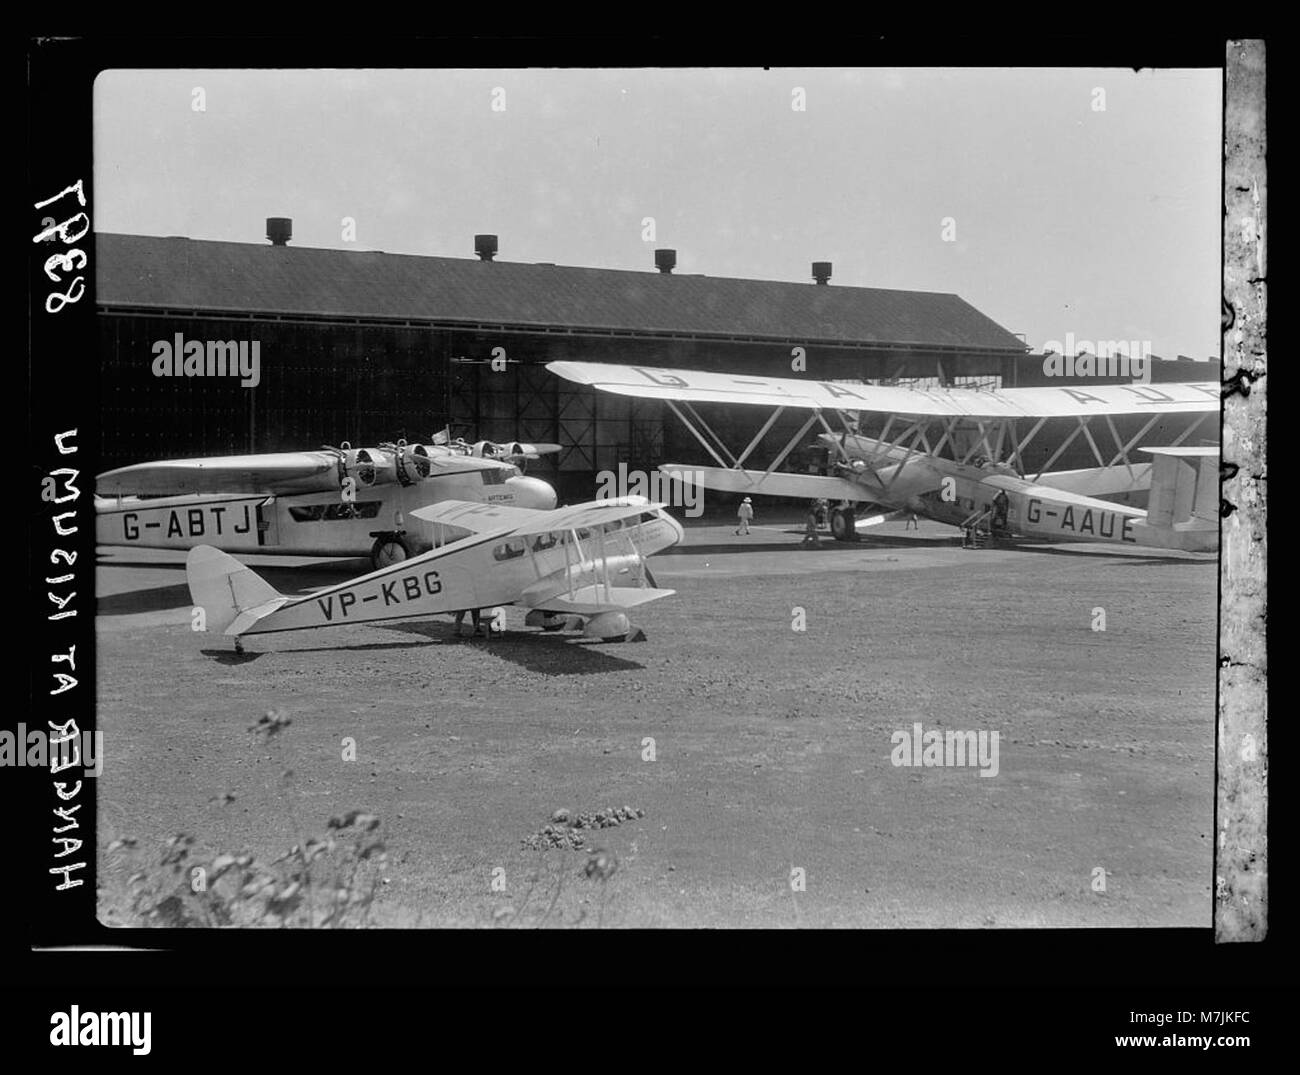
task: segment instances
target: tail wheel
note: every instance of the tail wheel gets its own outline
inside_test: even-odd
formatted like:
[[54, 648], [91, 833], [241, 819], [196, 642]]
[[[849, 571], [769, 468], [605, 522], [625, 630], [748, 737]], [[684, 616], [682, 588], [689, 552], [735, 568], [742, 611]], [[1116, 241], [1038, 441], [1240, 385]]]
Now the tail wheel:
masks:
[[373, 568], [377, 570], [404, 561], [412, 556], [414, 551], [411, 545], [405, 536], [400, 534], [386, 534], [378, 536], [371, 549], [371, 560]]
[[852, 542], [859, 540], [856, 528], [855, 508], [849, 507], [832, 509], [830, 521], [832, 535], [837, 541]]

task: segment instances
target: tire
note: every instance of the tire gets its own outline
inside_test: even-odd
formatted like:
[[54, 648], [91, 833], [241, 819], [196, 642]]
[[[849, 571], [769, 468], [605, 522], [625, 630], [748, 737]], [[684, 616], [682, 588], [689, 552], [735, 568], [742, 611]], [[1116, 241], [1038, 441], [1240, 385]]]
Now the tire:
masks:
[[396, 534], [384, 534], [376, 538], [371, 550], [370, 556], [372, 567], [376, 570], [386, 567], [410, 558], [413, 554], [413, 549], [410, 543], [404, 535]]
[[856, 542], [858, 537], [854, 507], [832, 509], [830, 517], [831, 531], [835, 540], [845, 542]]

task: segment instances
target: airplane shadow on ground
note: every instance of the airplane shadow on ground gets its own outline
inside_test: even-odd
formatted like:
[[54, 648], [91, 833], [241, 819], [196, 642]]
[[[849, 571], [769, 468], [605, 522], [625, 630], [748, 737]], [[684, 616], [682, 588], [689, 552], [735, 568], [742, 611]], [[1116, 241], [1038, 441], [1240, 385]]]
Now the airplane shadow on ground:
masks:
[[[819, 547], [808, 547], [793, 539], [802, 535], [802, 531], [791, 530], [791, 543], [772, 542], [705, 544], [685, 544], [674, 547], [667, 555], [715, 555], [737, 553], [821, 553], [829, 555], [890, 549], [940, 550], [961, 548], [961, 537], [915, 537], [864, 534], [858, 542], [841, 542], [823, 534]], [[1105, 557], [1116, 563], [1131, 565], [1212, 563], [1216, 560], [1208, 554], [1191, 556], [1186, 553], [1131, 545], [1084, 548], [1062, 544], [1013, 543], [991, 544], [986, 547], [988, 551], [1010, 551], [1069, 557]], [[973, 556], [984, 550], [969, 549]]]
[[470, 645], [531, 671], [551, 676], [584, 675], [643, 669], [643, 665], [608, 652], [615, 644], [565, 634], [526, 630], [509, 631], [491, 638], [457, 637], [453, 624], [422, 621], [382, 625], [385, 629], [419, 635], [429, 640], [451, 646]]
[[907, 548], [930, 549], [951, 547], [959, 542], [959, 538], [949, 539], [894, 537], [865, 537], [859, 542], [841, 542], [823, 533], [819, 547], [811, 547], [801, 543], [802, 531], [790, 531], [790, 542], [761, 541], [750, 544], [745, 542], [698, 544], [684, 543], [666, 551], [663, 555], [712, 555], [742, 553], [777, 553], [820, 552], [829, 554], [859, 552], [887, 548]]
[[218, 663], [224, 665], [241, 665], [254, 661], [264, 655], [259, 652], [249, 652], [239, 653], [232, 650], [209, 649], [200, 649], [200, 653], [204, 656], [212, 658]]
[[[1011, 544], [1003, 546], [989, 546], [996, 549], [1071, 558], [1106, 557], [1112, 564], [1128, 566], [1177, 565], [1191, 566], [1217, 563], [1217, 557], [1206, 554], [1192, 554], [1174, 551], [1167, 553], [1154, 549], [1147, 550], [1139, 546], [1126, 546], [1122, 552], [1115, 551], [1117, 546], [1090, 549], [1072, 548], [1066, 545]], [[983, 550], [969, 550], [976, 553]]]
[[[614, 644], [559, 633], [549, 634], [527, 630], [511, 631], [489, 638], [457, 635], [454, 624], [433, 621], [374, 623], [368, 625], [419, 637], [413, 641], [378, 642], [277, 648], [277, 654], [308, 654], [418, 649], [442, 645], [450, 651], [462, 646], [472, 646], [531, 671], [550, 676], [586, 675], [645, 669], [643, 665], [608, 652]], [[264, 654], [255, 650], [259, 639], [254, 635], [243, 638], [245, 653], [207, 648], [199, 652], [223, 665], [238, 665], [251, 662]]]
[[96, 616], [113, 616], [149, 612], [158, 612], [190, 607], [190, 591], [185, 583], [130, 591], [96, 597]]

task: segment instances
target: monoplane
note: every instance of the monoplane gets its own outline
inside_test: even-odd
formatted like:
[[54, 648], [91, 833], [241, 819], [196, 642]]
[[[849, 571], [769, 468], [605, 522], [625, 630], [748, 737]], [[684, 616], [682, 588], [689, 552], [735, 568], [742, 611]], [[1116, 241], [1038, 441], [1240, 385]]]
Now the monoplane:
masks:
[[548, 482], [523, 474], [518, 464], [559, 449], [559, 445], [452, 441], [442, 432], [427, 444], [399, 442], [353, 449], [349, 443], [308, 451], [169, 460], [127, 466], [98, 476], [96, 487], [96, 540], [99, 545], [157, 549], [188, 549], [204, 543], [230, 552], [345, 557], [369, 556], [375, 569], [408, 559], [430, 548], [406, 522], [413, 511], [447, 499], [543, 510], [555, 507], [557, 494]]

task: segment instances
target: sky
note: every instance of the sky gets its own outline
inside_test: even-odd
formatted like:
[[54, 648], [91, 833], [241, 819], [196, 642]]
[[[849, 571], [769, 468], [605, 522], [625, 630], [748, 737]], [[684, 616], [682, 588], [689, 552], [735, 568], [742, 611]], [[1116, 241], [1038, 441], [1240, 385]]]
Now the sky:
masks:
[[108, 71], [95, 84], [95, 226], [98, 231], [264, 243], [267, 216], [293, 218], [293, 245], [471, 257], [475, 233], [499, 234], [500, 260], [651, 271], [656, 246], [676, 249], [678, 272], [808, 282], [812, 260], [834, 262], [832, 285], [954, 292], [1036, 348], [1065, 339], [1146, 341], [1155, 355], [1205, 358], [1219, 354], [1221, 189], [1221, 71], [1210, 70], [906, 69], [367, 71]]

